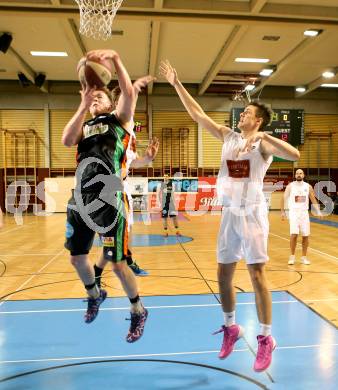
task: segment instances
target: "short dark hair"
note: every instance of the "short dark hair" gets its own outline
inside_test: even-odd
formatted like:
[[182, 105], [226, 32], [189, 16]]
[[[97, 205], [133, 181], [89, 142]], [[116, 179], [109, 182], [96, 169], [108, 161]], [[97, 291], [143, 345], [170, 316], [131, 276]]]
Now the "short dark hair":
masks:
[[106, 87], [102, 87], [95, 90], [100, 91], [101, 91], [105, 93], [109, 99], [112, 104], [112, 106], [115, 102], [112, 94], [110, 90]]
[[259, 131], [264, 131], [265, 128], [271, 123], [273, 116], [273, 111], [266, 105], [262, 103], [257, 101], [252, 102], [247, 105], [252, 106], [256, 107], [256, 117], [261, 118], [263, 120], [261, 125], [259, 129]]
[[116, 86], [111, 92], [112, 100], [113, 104], [115, 104], [116, 105], [119, 98], [121, 94], [121, 90], [119, 86]]

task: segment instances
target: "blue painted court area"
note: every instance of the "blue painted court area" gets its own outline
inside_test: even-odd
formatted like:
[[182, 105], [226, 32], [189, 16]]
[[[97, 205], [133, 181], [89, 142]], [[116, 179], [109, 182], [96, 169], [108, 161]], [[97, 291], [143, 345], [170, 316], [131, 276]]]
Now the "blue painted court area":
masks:
[[[162, 219], [161, 213], [138, 212], [137, 212], [132, 213], [134, 217], [133, 217], [135, 222], [150, 222], [163, 220]], [[186, 214], [182, 212], [178, 212], [178, 213], [177, 217], [178, 221], [189, 221], [189, 219]], [[189, 215], [193, 215], [193, 211], [189, 211]], [[169, 218], [170, 222], [171, 218]]]
[[[156, 246], [173, 245], [177, 245], [181, 243], [186, 243], [192, 241], [193, 239], [192, 237], [184, 236], [169, 235], [167, 238], [162, 235], [156, 234], [132, 234], [132, 247], [139, 247]], [[95, 246], [101, 247], [102, 243], [100, 239], [96, 237], [93, 244]]]
[[273, 356], [273, 362], [268, 373], [257, 374], [252, 370], [256, 340], [257, 324], [253, 293], [238, 293], [237, 319], [246, 329], [245, 339], [236, 342], [236, 350], [225, 360], [218, 360], [217, 355], [223, 335], [211, 335], [222, 323], [223, 318], [219, 303], [213, 295], [156, 296], [144, 298], [144, 302], [150, 311], [144, 335], [137, 343], [129, 344], [124, 340], [130, 322], [124, 320], [128, 315], [128, 300], [124, 298], [107, 299], [103, 304], [98, 317], [93, 323], [88, 325], [83, 322], [85, 303], [80, 299], [19, 301], [6, 301], [0, 308], [1, 349], [0, 372], [0, 389], [13, 390], [43, 389], [58, 390], [112, 389], [116, 390], [191, 389], [215, 390], [222, 389], [297, 389], [302, 390], [319, 389], [332, 390], [338, 388], [337, 371], [337, 356], [338, 337], [336, 328], [327, 322], [302, 303], [286, 292], [273, 292], [273, 332], [278, 344]]
[[326, 220], [317, 219], [319, 218], [310, 217], [310, 221], [316, 223], [327, 226], [334, 227], [338, 228], [338, 222], [334, 221]]

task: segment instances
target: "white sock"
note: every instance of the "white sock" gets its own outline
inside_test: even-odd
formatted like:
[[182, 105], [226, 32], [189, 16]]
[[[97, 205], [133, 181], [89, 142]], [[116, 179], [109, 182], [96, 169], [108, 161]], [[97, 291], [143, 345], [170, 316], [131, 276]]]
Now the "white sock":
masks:
[[225, 326], [227, 327], [231, 326], [235, 324], [235, 311], [231, 311], [233, 312], [227, 312], [229, 313], [224, 312], [224, 318]]
[[290, 255], [289, 257], [291, 261], [291, 259], [294, 260], [295, 259], [295, 255]]
[[139, 300], [135, 303], [131, 304], [131, 309], [129, 310], [133, 313], [143, 313], [144, 309], [144, 307], [141, 301], [142, 300]]
[[260, 332], [259, 334], [264, 336], [268, 336], [271, 335], [271, 329], [272, 325], [271, 324], [269, 325], [260, 323]]
[[307, 256], [301, 256], [301, 260], [307, 260]]

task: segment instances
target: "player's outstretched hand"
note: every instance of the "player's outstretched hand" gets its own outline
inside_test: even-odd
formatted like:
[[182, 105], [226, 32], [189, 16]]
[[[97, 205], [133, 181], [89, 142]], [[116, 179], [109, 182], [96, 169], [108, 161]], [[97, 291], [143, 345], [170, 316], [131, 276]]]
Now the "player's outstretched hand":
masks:
[[261, 139], [262, 140], [264, 139], [265, 133], [261, 131], [249, 137], [246, 142], [241, 152], [247, 152], [251, 151], [251, 149], [254, 143]]
[[144, 88], [150, 83], [155, 80], [156, 80], [156, 78], [150, 75], [147, 75], [136, 80], [133, 84], [133, 86], [135, 93], [139, 94], [140, 93], [142, 88]]
[[285, 211], [282, 211], [281, 214], [281, 220], [284, 221], [286, 220], [286, 215]]
[[145, 152], [145, 155], [151, 160], [153, 160], [156, 156], [158, 152], [159, 146], [159, 141], [157, 137], [154, 137], [149, 143]]
[[161, 75], [166, 78], [166, 79], [173, 87], [178, 81], [178, 76], [176, 70], [173, 68], [168, 60], [164, 60], [166, 61], [161, 61], [159, 68], [160, 72], [160, 76]]

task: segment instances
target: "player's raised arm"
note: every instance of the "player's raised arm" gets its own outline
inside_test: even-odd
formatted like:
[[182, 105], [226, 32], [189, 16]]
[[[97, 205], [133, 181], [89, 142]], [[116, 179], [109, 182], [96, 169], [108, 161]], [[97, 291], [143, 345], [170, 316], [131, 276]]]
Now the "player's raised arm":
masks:
[[136, 105], [136, 100], [135, 93], [130, 77], [117, 52], [113, 50], [96, 50], [90, 51], [87, 55], [87, 59], [95, 58], [99, 58], [103, 60], [110, 59], [113, 63], [115, 68], [120, 89], [121, 89], [121, 94], [116, 109], [116, 113], [117, 117], [122, 125], [124, 126], [128, 125], [133, 118]]
[[290, 144], [284, 141], [270, 135], [266, 133], [263, 133], [262, 138], [263, 139], [262, 146], [264, 153], [271, 155], [291, 161], [295, 161], [299, 159], [300, 155], [299, 151], [294, 147]]
[[81, 97], [81, 102], [77, 110], [73, 116], [66, 125], [63, 131], [62, 138], [62, 144], [69, 147], [73, 146], [78, 144], [82, 137], [82, 128], [85, 117], [93, 100], [93, 93], [95, 90], [95, 88], [91, 88], [87, 85], [82, 87], [84, 88], [80, 91]]
[[144, 155], [142, 157], [137, 154], [136, 153], [136, 157], [131, 163], [131, 167], [134, 168], [142, 167], [149, 164], [152, 160], [153, 161], [157, 154], [159, 147], [159, 140], [155, 136], [149, 143], [146, 150], [145, 151]]
[[215, 122], [208, 116], [206, 114], [201, 107], [193, 98], [185, 88], [179, 80], [176, 71], [168, 61], [162, 61], [160, 65], [160, 74], [165, 77], [168, 82], [175, 88], [178, 95], [184, 106], [191, 117], [195, 121], [208, 131], [214, 136], [222, 141], [224, 140], [224, 135], [233, 130], [230, 129], [230, 128], [220, 125]]

